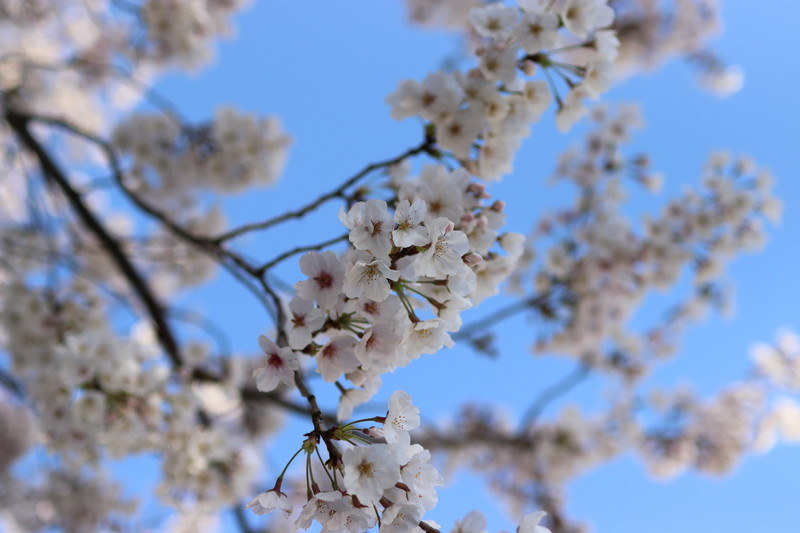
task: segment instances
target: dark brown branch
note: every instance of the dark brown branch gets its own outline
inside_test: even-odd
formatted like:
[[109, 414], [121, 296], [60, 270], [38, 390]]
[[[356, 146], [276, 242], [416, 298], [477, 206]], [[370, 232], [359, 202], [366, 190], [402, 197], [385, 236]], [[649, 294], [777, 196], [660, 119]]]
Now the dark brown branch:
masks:
[[359, 172], [348, 179], [336, 188], [322, 195], [312, 202], [303, 207], [263, 221], [244, 225], [218, 236], [214, 241], [219, 244], [252, 231], [266, 229], [294, 218], [301, 218], [326, 202], [335, 198], [343, 198], [347, 189], [374, 171], [397, 164], [409, 157], [422, 153], [432, 153], [435, 141], [432, 137], [428, 136], [421, 144], [408, 150], [396, 157], [368, 165]]
[[[193, 234], [175, 222], [168, 216], [142, 199], [125, 183], [123, 171], [114, 147], [104, 139], [96, 135], [59, 118], [16, 113], [27, 121], [35, 121], [62, 129], [94, 144], [102, 150], [111, 168], [114, 180], [126, 197], [140, 209], [158, 221], [175, 235], [198, 248], [213, 258], [234, 277], [254, 293], [265, 306], [270, 314], [276, 319], [279, 331], [283, 328], [283, 321], [279, 319], [282, 311], [277, 303], [274, 315], [266, 302], [251, 285], [245, 282], [227, 261], [232, 261], [236, 267], [256, 278], [261, 278], [257, 268], [240, 256], [226, 249], [207, 238]], [[270, 296], [274, 303], [279, 300], [265, 280], [259, 279], [261, 285]]]
[[[241, 397], [244, 401], [257, 402], [266, 402], [273, 403], [282, 407], [288, 411], [301, 415], [310, 416], [312, 412], [311, 408], [294, 402], [284, 397], [275, 391], [265, 393], [253, 388], [244, 388], [240, 390]], [[337, 418], [331, 414], [322, 412], [322, 421], [330, 425], [336, 424]]]
[[319, 250], [340, 242], [346, 241], [348, 238], [348, 233], [328, 240], [318, 244], [314, 245], [300, 246], [283, 253], [266, 263], [258, 267], [257, 271], [261, 274], [263, 274], [281, 262], [295, 255], [305, 252]]
[[148, 284], [120, 247], [117, 241], [108, 231], [83, 201], [82, 196], [73, 188], [66, 175], [42, 145], [31, 133], [29, 127], [30, 118], [10, 108], [6, 108], [5, 115], [7, 122], [24, 147], [36, 156], [45, 177], [61, 191], [79, 218], [90, 232], [95, 235], [121, 273], [128, 281], [132, 289], [145, 308], [155, 328], [158, 339], [167, 356], [179, 367], [183, 364], [176, 339], [166, 319], [163, 307], [151, 290]]
[[33, 121], [56, 127], [82, 138], [94, 144], [102, 150], [111, 168], [113, 178], [127, 198], [143, 211], [158, 221], [176, 235], [215, 256], [225, 252], [209, 239], [195, 235], [176, 223], [167, 215], [145, 201], [125, 183], [123, 170], [114, 147], [106, 140], [92, 133], [59, 118], [28, 114], [23, 112], [13, 111], [14, 115], [26, 123]]
[[422, 521], [421, 520], [418, 524], [418, 525], [421, 529], [427, 533], [440, 533], [440, 530], [437, 529]]
[[324, 442], [330, 458], [331, 466], [335, 468], [343, 464], [341, 453], [331, 439], [329, 434], [322, 428], [323, 415], [314, 395], [308, 387], [302, 372], [298, 370], [294, 373], [296, 386], [302, 396], [306, 398], [311, 409], [311, 416], [312, 424], [317, 435], [321, 437]]

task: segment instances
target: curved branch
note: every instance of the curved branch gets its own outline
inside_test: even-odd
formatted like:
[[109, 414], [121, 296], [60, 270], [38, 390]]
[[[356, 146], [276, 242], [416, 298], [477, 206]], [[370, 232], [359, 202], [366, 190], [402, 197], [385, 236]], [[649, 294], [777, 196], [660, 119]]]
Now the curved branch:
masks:
[[154, 325], [158, 339], [168, 357], [179, 367], [183, 364], [176, 339], [166, 319], [163, 307], [143, 277], [120, 247], [118, 243], [84, 202], [82, 196], [73, 188], [66, 175], [43, 146], [32, 134], [29, 127], [30, 117], [6, 106], [5, 115], [6, 121], [24, 147], [35, 156], [46, 178], [60, 190], [79, 218], [90, 232], [96, 236], [142, 303]]
[[215, 244], [219, 244], [252, 231], [266, 229], [293, 218], [301, 218], [331, 199], [343, 197], [344, 191], [374, 171], [397, 164], [409, 157], [422, 153], [433, 153], [435, 140], [427, 135], [425, 140], [420, 144], [395, 157], [369, 165], [334, 189], [322, 195], [312, 202], [303, 207], [263, 221], [244, 225], [238, 228], [229, 231], [212, 240]]
[[344, 234], [315, 245], [300, 246], [283, 253], [266, 263], [258, 267], [257, 271], [262, 274], [275, 266], [281, 262], [295, 255], [305, 252], [319, 250], [340, 242], [346, 241], [350, 235]]

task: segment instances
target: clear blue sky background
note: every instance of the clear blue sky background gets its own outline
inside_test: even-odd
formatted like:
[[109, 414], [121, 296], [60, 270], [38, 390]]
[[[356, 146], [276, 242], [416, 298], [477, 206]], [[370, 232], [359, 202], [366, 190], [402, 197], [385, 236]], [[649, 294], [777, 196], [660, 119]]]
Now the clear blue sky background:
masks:
[[[398, 123], [391, 120], [384, 99], [402, 78], [420, 78], [438, 66], [440, 59], [457, 45], [454, 36], [408, 27], [400, 2], [256, 2], [237, 19], [237, 37], [220, 45], [216, 63], [195, 75], [169, 75], [156, 86], [194, 120], [206, 119], [219, 104], [232, 104], [244, 110], [277, 115], [294, 139], [288, 166], [279, 186], [251, 193], [224, 203], [234, 224], [261, 218], [311, 199], [371, 162], [400, 153], [420, 140], [419, 126], [413, 121]], [[737, 282], [737, 314], [733, 320], [714, 319], [688, 333], [678, 358], [658, 369], [652, 381], [669, 387], [689, 380], [707, 394], [744, 375], [750, 344], [771, 339], [780, 325], [800, 326], [798, 216], [795, 206], [800, 187], [794, 172], [800, 167], [800, 105], [796, 96], [796, 21], [800, 19], [800, 4], [786, 0], [770, 2], [731, 0], [724, 5], [725, 30], [714, 46], [726, 59], [745, 68], [747, 80], [742, 92], [721, 101], [695, 86], [690, 69], [678, 62], [616, 86], [604, 99], [611, 102], [641, 101], [648, 125], [631, 146], [650, 153], [656, 167], [668, 176], [663, 199], [687, 183], [696, 183], [708, 151], [721, 147], [750, 154], [774, 171], [786, 209], [783, 225], [775, 230], [764, 254], [746, 256], [731, 267], [729, 276]], [[780, 447], [767, 456], [750, 457], [733, 474], [719, 480], [689, 473], [667, 483], [652, 481], [635, 459], [623, 458], [581, 477], [568, 491], [570, 512], [592, 523], [597, 533], [749, 532], [788, 533], [800, 531], [797, 496], [799, 487], [800, 449]], [[461, 348], [426, 357], [386, 378], [382, 400], [399, 387], [411, 393], [427, 419], [438, 420], [464, 401], [501, 404], [517, 417], [539, 390], [569, 370], [565, 361], [533, 359], [528, 348], [535, 335], [523, 320], [509, 321], [501, 330], [503, 356], [492, 362]], [[533, 212], [564, 203], [571, 192], [545, 186], [559, 152], [578, 141], [578, 135], [561, 136], [546, 116], [518, 155], [515, 174], [491, 189], [493, 196], [508, 200], [509, 230], [528, 232]], [[256, 352], [256, 336], [269, 326], [261, 307], [221, 275], [217, 281], [184, 302], [207, 312], [227, 329], [237, 350]], [[489, 516], [490, 531], [515, 527], [473, 476], [459, 473], [440, 493], [440, 504], [429, 516], [447, 528], [470, 509], [479, 508]], [[342, 232], [335, 217], [336, 206], [289, 226], [243, 241], [250, 253], [265, 260], [296, 244], [317, 242]], [[573, 398], [589, 409], [599, 404], [603, 386], [597, 379], [581, 387]], [[282, 462], [299, 441], [290, 439], [269, 452], [269, 461]], [[291, 283], [300, 278], [296, 266], [289, 265], [278, 273]], [[474, 318], [503, 303], [499, 298], [466, 317]], [[297, 428], [307, 431], [304, 420]]]

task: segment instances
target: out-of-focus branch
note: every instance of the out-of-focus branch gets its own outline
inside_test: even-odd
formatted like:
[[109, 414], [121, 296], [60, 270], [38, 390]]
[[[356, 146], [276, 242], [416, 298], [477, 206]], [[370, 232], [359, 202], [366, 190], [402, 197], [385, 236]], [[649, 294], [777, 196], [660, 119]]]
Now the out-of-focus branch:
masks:
[[576, 386], [585, 380], [591, 373], [591, 366], [581, 363], [561, 379], [542, 391], [537, 398], [528, 408], [521, 419], [519, 431], [522, 433], [534, 425], [541, 414], [548, 405], [554, 400], [570, 391]]
[[22, 386], [12, 375], [1, 369], [0, 370], [0, 384], [15, 396], [19, 399], [24, 399], [24, 392]]
[[484, 317], [464, 326], [457, 332], [452, 335], [452, 338], [457, 341], [462, 340], [467, 340], [480, 331], [487, 329], [521, 312], [528, 310], [541, 309], [550, 297], [550, 293], [543, 293], [545, 294], [531, 296], [520, 301], [512, 303]]
[[144, 306], [155, 327], [156, 334], [163, 349], [176, 366], [181, 367], [182, 361], [177, 341], [167, 321], [163, 307], [151, 290], [148, 284], [120, 247], [118, 242], [109, 232], [84, 202], [82, 196], [73, 188], [66, 175], [43, 146], [32, 134], [29, 127], [31, 118], [7, 106], [5, 112], [6, 121], [24, 147], [35, 156], [46, 178], [61, 191], [76, 214], [90, 232], [96, 236]]

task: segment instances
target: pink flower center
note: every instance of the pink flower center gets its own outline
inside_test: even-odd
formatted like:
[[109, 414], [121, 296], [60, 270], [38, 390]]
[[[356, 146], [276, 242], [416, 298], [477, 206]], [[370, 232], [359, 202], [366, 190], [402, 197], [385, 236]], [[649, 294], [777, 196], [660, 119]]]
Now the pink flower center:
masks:
[[337, 348], [330, 344], [325, 346], [322, 350], [322, 357], [328, 358], [332, 358], [336, 356], [337, 350]]
[[276, 369], [283, 367], [283, 361], [280, 356], [276, 353], [271, 353], [268, 359], [268, 366], [272, 367]]
[[333, 278], [330, 274], [326, 272], [321, 272], [317, 277], [313, 278], [320, 288], [325, 289], [330, 288], [333, 283]]

